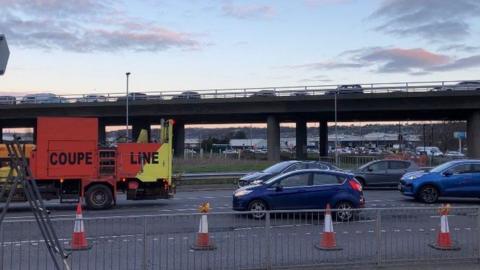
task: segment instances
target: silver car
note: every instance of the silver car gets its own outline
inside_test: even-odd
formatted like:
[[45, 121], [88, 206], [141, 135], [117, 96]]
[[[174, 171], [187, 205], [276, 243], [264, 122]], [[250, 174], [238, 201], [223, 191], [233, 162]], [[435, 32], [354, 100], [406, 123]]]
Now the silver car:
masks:
[[453, 85], [438, 87], [434, 88], [434, 90], [440, 91], [438, 90], [453, 91], [465, 91], [480, 90], [480, 81], [463, 81]]
[[25, 104], [34, 104], [55, 103], [66, 103], [66, 99], [64, 98], [51, 93], [41, 93], [37, 94], [31, 94], [24, 96], [20, 102], [20, 103]]
[[12, 96], [0, 96], [0, 105], [9, 105], [16, 104], [16, 97]]
[[81, 98], [77, 99], [77, 102], [106, 102], [107, 100], [106, 96], [94, 94], [89, 94], [87, 95], [86, 95]]

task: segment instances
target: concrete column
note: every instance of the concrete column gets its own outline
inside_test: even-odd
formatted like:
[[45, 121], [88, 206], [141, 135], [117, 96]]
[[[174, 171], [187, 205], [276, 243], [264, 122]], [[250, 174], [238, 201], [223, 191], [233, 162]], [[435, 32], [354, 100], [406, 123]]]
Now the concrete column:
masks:
[[307, 124], [305, 120], [297, 120], [296, 123], [296, 159], [301, 160], [303, 160], [307, 158]]
[[151, 126], [149, 121], [148, 120], [139, 118], [140, 119], [134, 119], [132, 122], [132, 140], [133, 142], [137, 141], [139, 135], [142, 129], [143, 129], [147, 130], [148, 134], [148, 140], [150, 140], [151, 136]]
[[267, 121], [267, 144], [268, 156], [268, 160], [273, 161], [279, 161], [280, 159], [280, 127], [279, 120], [274, 116], [268, 116]]
[[173, 142], [174, 156], [179, 158], [183, 158], [184, 157], [185, 143], [185, 127], [184, 123], [181, 123], [177, 121], [174, 125], [173, 128]]
[[480, 111], [474, 111], [469, 117], [467, 121], [467, 139], [468, 157], [471, 158], [476, 159], [480, 159]]
[[328, 156], [328, 122], [326, 121], [320, 121], [319, 130], [319, 153], [320, 157], [323, 157]]
[[106, 127], [105, 120], [103, 118], [99, 118], [98, 121], [98, 140], [99, 144], [105, 144], [106, 142]]

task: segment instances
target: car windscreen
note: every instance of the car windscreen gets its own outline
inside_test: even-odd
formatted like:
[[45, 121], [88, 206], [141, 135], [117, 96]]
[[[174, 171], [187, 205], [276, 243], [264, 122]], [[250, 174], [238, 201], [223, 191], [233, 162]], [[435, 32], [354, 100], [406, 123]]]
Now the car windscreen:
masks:
[[269, 167], [262, 171], [265, 173], [267, 173], [274, 174], [282, 172], [283, 170], [292, 164], [292, 162], [281, 162], [276, 164], [275, 164], [270, 167]]

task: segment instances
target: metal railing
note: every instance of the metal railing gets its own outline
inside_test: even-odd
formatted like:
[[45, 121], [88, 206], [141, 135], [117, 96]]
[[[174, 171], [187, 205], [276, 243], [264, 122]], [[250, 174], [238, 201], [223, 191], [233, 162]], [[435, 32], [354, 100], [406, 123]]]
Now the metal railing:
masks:
[[[84, 218], [87, 239], [93, 246], [91, 250], [73, 252], [69, 258], [71, 269], [139, 269], [143, 270], [164, 269], [275, 269], [285, 267], [361, 264], [380, 265], [398, 263], [438, 262], [444, 260], [465, 260], [480, 259], [480, 214], [480, 207], [452, 208], [448, 217], [451, 236], [455, 244], [461, 248], [457, 251], [442, 251], [431, 248], [428, 244], [435, 243], [439, 229], [440, 219], [437, 208], [372, 209], [356, 210], [352, 220], [345, 222], [334, 222], [337, 245], [343, 249], [336, 251], [323, 251], [315, 248], [323, 235], [323, 210], [269, 211], [264, 219], [254, 219], [246, 212], [208, 213], [209, 237], [217, 249], [206, 251], [197, 251], [192, 249], [197, 237], [200, 214], [124, 216], [97, 218]], [[6, 221], [0, 229], [0, 269], [51, 269], [51, 264], [42, 238], [31, 220]], [[53, 223], [62, 242], [68, 247], [73, 227], [73, 219], [54, 219]]]
[[[339, 94], [348, 93], [348, 90], [341, 90], [341, 84], [332, 84], [328, 85], [300, 86], [266, 87], [243, 88], [212, 89], [188, 91], [184, 90], [180, 91], [156, 91], [134, 92], [129, 94], [128, 101], [135, 101], [186, 100], [211, 99], [236, 98], [241, 98], [254, 97], [261, 98], [289, 96], [313, 96], [334, 94], [337, 90]], [[46, 94], [31, 94], [24, 96], [3, 98], [0, 102], [0, 105], [52, 103], [86, 103], [109, 102], [121, 102], [126, 100], [126, 96], [124, 92], [107, 92], [103, 93], [54, 95], [50, 93]], [[412, 92], [424, 92], [456, 89], [455, 85], [462, 81], [435, 81], [413, 82], [371, 83], [355, 84], [361, 86], [356, 91], [368, 94], [377, 93]]]

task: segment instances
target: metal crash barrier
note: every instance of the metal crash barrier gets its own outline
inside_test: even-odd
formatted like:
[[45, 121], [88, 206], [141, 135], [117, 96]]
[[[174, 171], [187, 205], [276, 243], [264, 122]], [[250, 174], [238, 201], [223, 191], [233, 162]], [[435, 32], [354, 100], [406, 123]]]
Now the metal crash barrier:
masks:
[[[325, 216], [325, 210], [282, 211], [256, 212], [256, 219], [249, 212], [237, 212], [215, 213], [208, 212], [208, 205], [204, 205], [201, 213], [83, 218], [85, 233], [88, 242], [92, 247], [88, 250], [73, 252], [68, 259], [72, 269], [139, 269], [143, 270], [166, 269], [274, 269], [304, 266], [359, 265], [415, 264], [421, 262], [434, 262], [454, 260], [480, 260], [479, 207], [461, 207], [395, 208], [350, 210], [351, 220], [339, 221], [345, 214], [332, 209]], [[52, 269], [52, 263], [44, 242], [33, 220], [11, 218], [5, 220], [0, 230], [0, 269]], [[75, 218], [51, 218], [62, 244], [69, 247]]]

